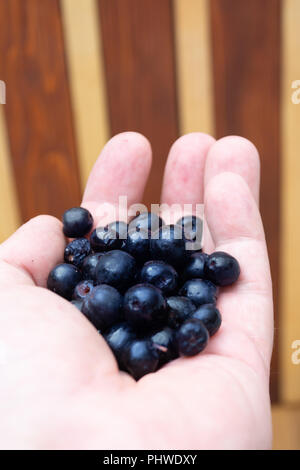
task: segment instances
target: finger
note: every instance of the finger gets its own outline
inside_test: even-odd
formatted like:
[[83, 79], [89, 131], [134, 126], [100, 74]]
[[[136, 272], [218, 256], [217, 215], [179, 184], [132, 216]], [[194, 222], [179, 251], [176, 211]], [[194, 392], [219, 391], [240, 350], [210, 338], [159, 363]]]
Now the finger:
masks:
[[[109, 207], [117, 205], [119, 195], [128, 195], [128, 205], [140, 200], [151, 165], [151, 149], [149, 143], [142, 135], [135, 133], [123, 133], [112, 138], [105, 147], [93, 169], [88, 182], [84, 197], [83, 205], [97, 215], [97, 210], [101, 210], [101, 206], [107, 202]], [[62, 261], [65, 242], [62, 231], [62, 225], [55, 217], [45, 216], [40, 216], [31, 220], [22, 227], [0, 247], [0, 258], [3, 262], [0, 266], [0, 275], [1, 285], [9, 285], [13, 282], [26, 283], [35, 283], [40, 286], [46, 286], [48, 274], [54, 265]]]
[[241, 176], [233, 173], [222, 173], [211, 179], [205, 191], [205, 213], [207, 222], [214, 241], [216, 251], [225, 251], [234, 256], [240, 264], [241, 272], [239, 280], [234, 286], [222, 289], [220, 300], [220, 309], [223, 315], [224, 321], [232, 330], [242, 332], [250, 338], [268, 365], [272, 349], [273, 327], [272, 289], [269, 265], [263, 227], [258, 208], [249, 187]]
[[[182, 212], [184, 204], [192, 205], [193, 209], [190, 213], [195, 211], [196, 204], [203, 204], [203, 182], [206, 154], [215, 141], [211, 136], [201, 133], [190, 133], [179, 138], [173, 145], [169, 154], [165, 170], [163, 184], [161, 201], [165, 206], [178, 205], [179, 208], [173, 207], [173, 213], [177, 214], [173, 217], [177, 219], [169, 222], [175, 223], [178, 218], [182, 216]], [[164, 218], [167, 219], [167, 208], [165, 207], [163, 213]]]
[[213, 145], [211, 147], [206, 158], [205, 175], [205, 184], [207, 185], [210, 180], [219, 173], [228, 172], [232, 172], [241, 176], [247, 183], [257, 203], [259, 199], [260, 167], [259, 155], [255, 146], [248, 140], [244, 138], [235, 136], [228, 136], [219, 140]]
[[113, 221], [115, 216], [115, 211], [118, 206], [120, 196], [126, 196], [128, 209], [132, 204], [139, 203], [142, 199], [144, 190], [151, 166], [151, 147], [147, 139], [139, 133], [131, 132], [125, 132], [115, 136], [106, 144], [92, 170], [84, 193], [82, 205], [91, 211], [95, 219], [95, 225], [98, 225], [99, 221]]
[[51, 216], [42, 215], [34, 218], [22, 226], [6, 241], [0, 247], [0, 286], [3, 288], [17, 283], [36, 284], [40, 286], [45, 286], [49, 272], [54, 265], [62, 261], [65, 244], [65, 240], [62, 231], [62, 225], [59, 220]]

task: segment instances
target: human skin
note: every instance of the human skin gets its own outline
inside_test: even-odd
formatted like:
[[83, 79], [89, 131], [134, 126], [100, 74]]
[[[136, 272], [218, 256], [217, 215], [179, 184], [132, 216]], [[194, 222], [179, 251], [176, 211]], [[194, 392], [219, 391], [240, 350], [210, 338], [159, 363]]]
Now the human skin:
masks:
[[[235, 285], [223, 289], [217, 302], [223, 318], [222, 326], [203, 353], [192, 358], [180, 358], [137, 382], [124, 372], [119, 372], [113, 356], [104, 340], [87, 320], [73, 305], [45, 288], [49, 270], [62, 260], [65, 243], [61, 222], [54, 217], [42, 215], [31, 220], [0, 246], [0, 289], [1, 303], [0, 326], [0, 446], [4, 449], [253, 449], [270, 448], [272, 439], [269, 388], [269, 375], [273, 338], [273, 311], [271, 278], [263, 228], [258, 208], [259, 186], [259, 158], [256, 148], [246, 139], [230, 136], [217, 141], [205, 134], [193, 133], [182, 137], [173, 144], [167, 161], [161, 198], [163, 203], [205, 203], [206, 230], [204, 250], [209, 251], [226, 251], [238, 259], [241, 269], [240, 279]], [[129, 132], [114, 136], [104, 148], [91, 173], [81, 204], [95, 215], [100, 214], [103, 203], [116, 204], [120, 195], [128, 195], [128, 205], [140, 202], [151, 165], [151, 146], [141, 134]]]

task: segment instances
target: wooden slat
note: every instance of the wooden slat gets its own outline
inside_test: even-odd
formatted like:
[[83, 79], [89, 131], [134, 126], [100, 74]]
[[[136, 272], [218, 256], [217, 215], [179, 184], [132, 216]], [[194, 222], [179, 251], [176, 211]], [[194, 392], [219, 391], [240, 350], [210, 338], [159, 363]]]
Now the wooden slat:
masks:
[[[279, 140], [280, 130], [279, 120], [280, 106], [280, 0], [252, 0], [248, 2], [237, 0], [212, 0], [210, 3], [213, 38], [215, 90], [215, 109], [217, 137], [229, 134], [241, 135], [253, 141], [261, 154], [261, 208], [267, 239], [272, 271], [275, 305], [277, 308], [279, 296], [279, 258], [280, 200], [279, 159], [280, 144]], [[277, 345], [274, 350], [271, 389], [273, 401], [277, 396], [278, 358], [277, 359]], [[278, 326], [276, 312], [276, 328]]]
[[80, 168], [81, 186], [84, 187], [92, 167], [101, 149], [104, 145], [109, 135], [108, 114], [107, 116], [105, 89], [105, 79], [102, 60], [102, 50], [100, 42], [101, 36], [99, 32], [100, 24], [98, 20], [96, 0], [61, 0], [66, 49], [72, 95], [72, 102], [75, 118], [75, 124], [78, 147], [78, 153]]
[[300, 229], [299, 211], [300, 191], [300, 162], [299, 158], [300, 148], [299, 136], [300, 116], [300, 104], [293, 104], [292, 95], [299, 99], [300, 93], [291, 87], [293, 82], [300, 79], [300, 64], [298, 59], [300, 47], [299, 25], [300, 21], [300, 2], [296, 0], [284, 0], [283, 5], [283, 26], [282, 30], [283, 40], [282, 94], [282, 195], [281, 206], [282, 224], [281, 265], [282, 271], [281, 290], [282, 294], [281, 299], [280, 353], [281, 366], [280, 397], [284, 402], [293, 403], [300, 403], [300, 365], [293, 364], [291, 358], [293, 350], [291, 346], [294, 340], [300, 340], [300, 316], [298, 307], [300, 300], [299, 282], [300, 276], [300, 255], [299, 251]]
[[273, 450], [300, 450], [300, 407], [272, 406], [273, 430]]
[[198, 131], [214, 134], [213, 85], [213, 80], [211, 66], [211, 45], [209, 13], [209, 0], [189, 0], [187, 8], [187, 0], [175, 0], [175, 21], [176, 55], [180, 130], [181, 134]]
[[40, 213], [48, 213], [59, 216], [66, 208], [79, 203], [80, 193], [76, 154], [73, 134], [71, 110], [65, 61], [59, 2], [58, 0], [8, 0], [0, 3], [0, 17], [4, 19], [1, 24], [0, 35], [0, 63], [1, 77], [6, 83], [7, 96], [5, 110], [12, 157], [21, 211], [24, 220]]
[[165, 162], [169, 147], [176, 138], [178, 133], [176, 102], [175, 73], [173, 34], [173, 21], [172, 2], [168, 0], [153, 3], [153, 0], [98, 0], [100, 13], [107, 81], [111, 128], [113, 134], [124, 130], [138, 131], [144, 134], [151, 141], [154, 157], [152, 171], [144, 199], [147, 204], [159, 202], [162, 176]]
[[0, 243], [4, 241], [9, 236], [17, 229], [20, 222], [20, 218], [16, 195], [16, 191], [11, 166], [10, 155], [4, 116], [4, 104], [0, 105], [0, 215]]

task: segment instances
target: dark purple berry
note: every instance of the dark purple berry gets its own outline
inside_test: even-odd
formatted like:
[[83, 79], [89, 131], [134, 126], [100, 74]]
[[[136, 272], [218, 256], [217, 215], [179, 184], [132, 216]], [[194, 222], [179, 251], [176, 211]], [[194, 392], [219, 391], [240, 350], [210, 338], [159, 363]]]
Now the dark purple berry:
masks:
[[48, 289], [69, 300], [71, 300], [74, 289], [76, 285], [80, 282], [81, 278], [81, 273], [75, 265], [62, 263], [53, 268], [49, 274], [47, 284]]
[[96, 278], [97, 282], [107, 284], [113, 286], [121, 291], [125, 290], [132, 285], [135, 280], [136, 274], [136, 260], [129, 254], [119, 250], [114, 250], [104, 254], [99, 261], [96, 268]]
[[120, 249], [122, 245], [122, 240], [118, 238], [118, 234], [112, 229], [107, 226], [105, 227], [99, 227], [94, 230], [91, 234], [90, 239], [90, 243], [92, 248], [95, 252], [99, 252], [108, 251], [116, 249]]
[[124, 312], [126, 320], [135, 327], [143, 330], [153, 328], [157, 325], [163, 324], [166, 320], [167, 313], [166, 308], [166, 302], [160, 290], [150, 284], [139, 284], [130, 288], [126, 293], [124, 297]]
[[152, 335], [150, 338], [159, 355], [159, 366], [161, 366], [173, 359], [177, 356], [176, 352], [175, 339], [175, 331], [168, 327], [165, 327]]
[[147, 230], [148, 231], [153, 232], [160, 228], [163, 224], [163, 220], [155, 213], [151, 212], [144, 212], [139, 215], [130, 221], [129, 226], [129, 230], [138, 231], [141, 229]]
[[167, 298], [168, 321], [168, 325], [172, 328], [177, 329], [185, 321], [192, 316], [196, 309], [195, 305], [193, 304], [191, 300], [186, 297], [182, 296], [174, 296]]
[[81, 266], [81, 268], [82, 274], [84, 279], [96, 281], [96, 267], [100, 259], [103, 255], [104, 253], [102, 252], [100, 253], [95, 253], [91, 254], [85, 258]]
[[143, 283], [149, 283], [160, 289], [164, 295], [171, 295], [177, 289], [178, 283], [178, 275], [175, 269], [170, 265], [160, 260], [155, 260], [153, 261], [149, 261], [145, 263], [141, 270], [140, 277], [140, 281]]
[[123, 249], [130, 254], [135, 257], [138, 262], [142, 263], [149, 259], [150, 255], [150, 245], [149, 232], [144, 229], [140, 229], [139, 231], [131, 230], [128, 231], [127, 239], [125, 241]]
[[76, 238], [83, 237], [89, 233], [92, 228], [93, 224], [93, 218], [91, 214], [87, 209], [80, 207], [75, 207], [66, 211], [63, 215], [63, 231], [66, 237], [72, 238]]
[[203, 304], [212, 303], [216, 303], [218, 293], [218, 289], [212, 282], [208, 280], [198, 279], [193, 279], [185, 282], [185, 283], [179, 291], [179, 295], [188, 297], [197, 307]]
[[240, 274], [240, 269], [238, 261], [232, 256], [227, 253], [223, 252], [216, 252], [211, 254], [206, 262], [205, 267], [205, 273], [208, 279], [209, 279], [217, 285], [220, 286], [227, 286], [232, 284], [237, 281]]
[[198, 319], [192, 318], [183, 323], [177, 332], [176, 336], [178, 352], [180, 356], [193, 356], [199, 353], [204, 350], [207, 345], [209, 338], [209, 334], [206, 328], [202, 322]]
[[82, 308], [83, 313], [96, 328], [103, 331], [122, 320], [122, 296], [114, 287], [103, 284], [104, 285], [95, 286], [90, 294], [84, 300]]
[[187, 252], [185, 247], [186, 241], [184, 237], [183, 239], [182, 227], [177, 225], [165, 225], [153, 233], [150, 244], [151, 250], [151, 255], [153, 259], [158, 259], [170, 264], [175, 267], [179, 267], [183, 265], [187, 258]]
[[159, 355], [157, 349], [153, 345], [151, 340], [136, 340], [129, 344], [122, 355], [122, 361], [125, 366], [127, 370], [132, 376], [136, 380], [138, 380], [145, 375], [152, 372], [155, 372], [158, 366], [159, 362]]
[[85, 238], [79, 238], [70, 242], [66, 247], [64, 251], [64, 260], [66, 263], [70, 263], [74, 265], [79, 268], [80, 268], [86, 256], [90, 254], [91, 249], [89, 240]]
[[208, 256], [206, 253], [202, 253], [196, 252], [198, 253], [193, 253], [187, 261], [185, 267], [183, 274], [183, 279], [186, 280], [198, 278], [204, 279], [205, 277], [205, 272], [204, 270], [206, 261], [208, 260]]
[[219, 329], [221, 325], [222, 321], [221, 315], [219, 311], [214, 304], [203, 304], [193, 313], [192, 317], [202, 321], [211, 336], [213, 336]]
[[129, 343], [136, 339], [136, 335], [133, 330], [131, 326], [126, 323], [122, 323], [113, 326], [108, 332], [105, 336], [107, 342], [115, 356], [118, 362], [120, 369], [124, 371], [124, 365], [122, 362], [122, 356], [125, 349]]

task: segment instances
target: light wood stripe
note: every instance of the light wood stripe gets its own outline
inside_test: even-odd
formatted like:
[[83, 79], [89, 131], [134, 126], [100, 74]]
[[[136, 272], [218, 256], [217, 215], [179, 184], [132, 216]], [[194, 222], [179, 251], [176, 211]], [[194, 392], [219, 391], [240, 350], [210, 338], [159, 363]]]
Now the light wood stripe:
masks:
[[175, 28], [178, 95], [180, 134], [197, 131], [200, 131], [214, 134], [213, 97], [213, 91], [211, 63], [211, 48], [210, 33], [209, 4], [209, 0], [175, 0]]
[[16, 230], [20, 223], [20, 217], [12, 171], [10, 160], [10, 155], [5, 121], [4, 116], [4, 105], [0, 104], [0, 242], [2, 242]]
[[[291, 403], [300, 402], [300, 365], [293, 364], [291, 358], [293, 351], [291, 345], [294, 340], [300, 340], [300, 315], [299, 311], [300, 299], [300, 290], [299, 286], [300, 274], [300, 253], [299, 249], [300, 231], [299, 205], [300, 201], [300, 144], [299, 137], [300, 115], [300, 104], [292, 103], [292, 95], [296, 90], [292, 90], [292, 82], [300, 79], [300, 63], [298, 59], [300, 47], [299, 25], [300, 21], [300, 0], [283, 0], [283, 25], [282, 29], [283, 39], [282, 95], [282, 157], [281, 164], [282, 180], [281, 221], [282, 241], [281, 250], [282, 294], [280, 328], [280, 357], [281, 365], [280, 392], [282, 401]], [[298, 99], [300, 96], [300, 88], [299, 88]]]
[[282, 405], [278, 406], [272, 406], [273, 430], [273, 450], [300, 450], [300, 407], [292, 407]]
[[91, 169], [99, 153], [109, 136], [108, 117], [105, 96], [105, 78], [102, 61], [101, 35], [99, 31], [100, 24], [96, 0], [61, 0], [66, 47], [66, 53], [69, 66], [72, 101], [75, 118], [75, 125], [77, 138], [81, 184], [83, 189]]

